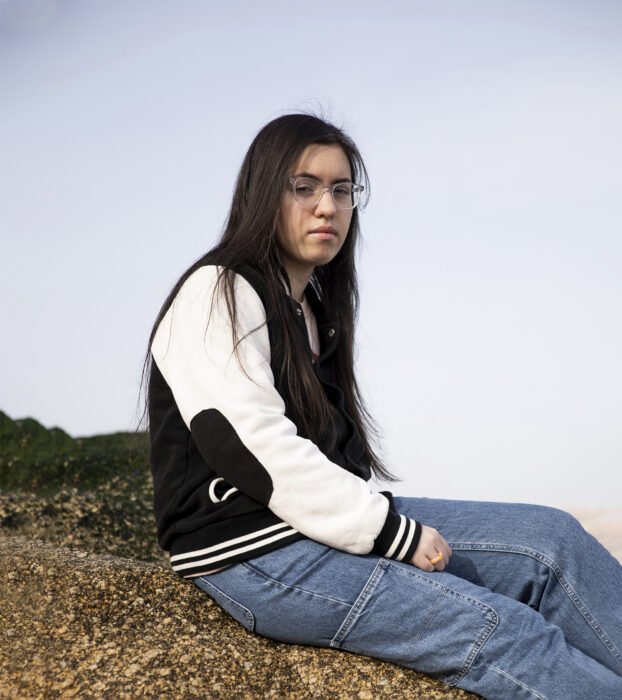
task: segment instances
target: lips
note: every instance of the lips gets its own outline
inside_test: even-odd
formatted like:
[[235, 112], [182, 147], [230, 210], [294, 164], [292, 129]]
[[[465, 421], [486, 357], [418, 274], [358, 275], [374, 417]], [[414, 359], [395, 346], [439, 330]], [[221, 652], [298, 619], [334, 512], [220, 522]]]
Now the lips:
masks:
[[322, 240], [329, 240], [337, 236], [337, 231], [331, 226], [320, 226], [310, 231], [310, 234], [316, 238]]

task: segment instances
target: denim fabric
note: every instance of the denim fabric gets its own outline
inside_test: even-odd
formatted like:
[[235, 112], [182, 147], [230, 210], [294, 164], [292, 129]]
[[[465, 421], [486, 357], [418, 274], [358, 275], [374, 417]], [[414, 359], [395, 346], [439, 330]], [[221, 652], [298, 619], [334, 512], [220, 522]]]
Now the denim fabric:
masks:
[[249, 630], [279, 641], [338, 648], [394, 662], [489, 698], [622, 699], [622, 567], [570, 514], [554, 509], [531, 505], [396, 498], [397, 511], [440, 530], [454, 552], [444, 572], [427, 573], [413, 566], [373, 555], [355, 556], [307, 539], [193, 581]]

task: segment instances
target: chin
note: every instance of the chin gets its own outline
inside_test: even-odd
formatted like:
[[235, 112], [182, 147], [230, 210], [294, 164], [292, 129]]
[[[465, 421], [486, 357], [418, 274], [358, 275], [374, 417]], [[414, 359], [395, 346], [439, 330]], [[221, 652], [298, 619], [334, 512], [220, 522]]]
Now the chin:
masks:
[[327, 264], [331, 262], [335, 257], [335, 255], [331, 255], [329, 256], [323, 256], [312, 261], [311, 265], [312, 264], [315, 266], [322, 266]]

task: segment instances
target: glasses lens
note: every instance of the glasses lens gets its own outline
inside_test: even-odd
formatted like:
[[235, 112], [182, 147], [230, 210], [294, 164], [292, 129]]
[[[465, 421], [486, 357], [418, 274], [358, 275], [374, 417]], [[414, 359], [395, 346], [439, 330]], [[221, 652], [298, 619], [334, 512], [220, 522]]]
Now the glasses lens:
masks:
[[321, 196], [322, 188], [321, 184], [317, 181], [306, 178], [297, 178], [294, 183], [294, 193], [297, 201], [304, 205], [314, 205]]
[[[309, 178], [301, 177], [292, 180], [294, 196], [299, 203], [304, 206], [316, 206], [324, 193], [324, 187], [320, 181]], [[333, 200], [337, 209], [352, 209], [357, 205], [362, 187], [353, 183], [346, 182], [334, 184], [331, 189]]]
[[333, 199], [337, 208], [342, 209], [348, 209], [356, 205], [353, 199], [353, 187], [352, 183], [339, 183], [334, 185], [332, 191], [333, 195]]

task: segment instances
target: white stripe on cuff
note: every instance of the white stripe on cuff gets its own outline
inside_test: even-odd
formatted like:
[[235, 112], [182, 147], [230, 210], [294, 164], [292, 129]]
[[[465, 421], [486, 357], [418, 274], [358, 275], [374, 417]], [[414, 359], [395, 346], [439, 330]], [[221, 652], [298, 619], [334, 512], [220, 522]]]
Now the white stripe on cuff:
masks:
[[414, 522], [410, 519], [409, 519], [410, 530], [406, 541], [403, 547], [400, 552], [395, 559], [402, 561], [406, 554], [411, 544], [415, 534], [416, 530], [416, 526]]
[[402, 538], [405, 528], [409, 526], [409, 520], [405, 516], [400, 514], [400, 520], [401, 518], [400, 526], [397, 533], [395, 538], [391, 546], [385, 555], [387, 558], [391, 558], [398, 546]]

